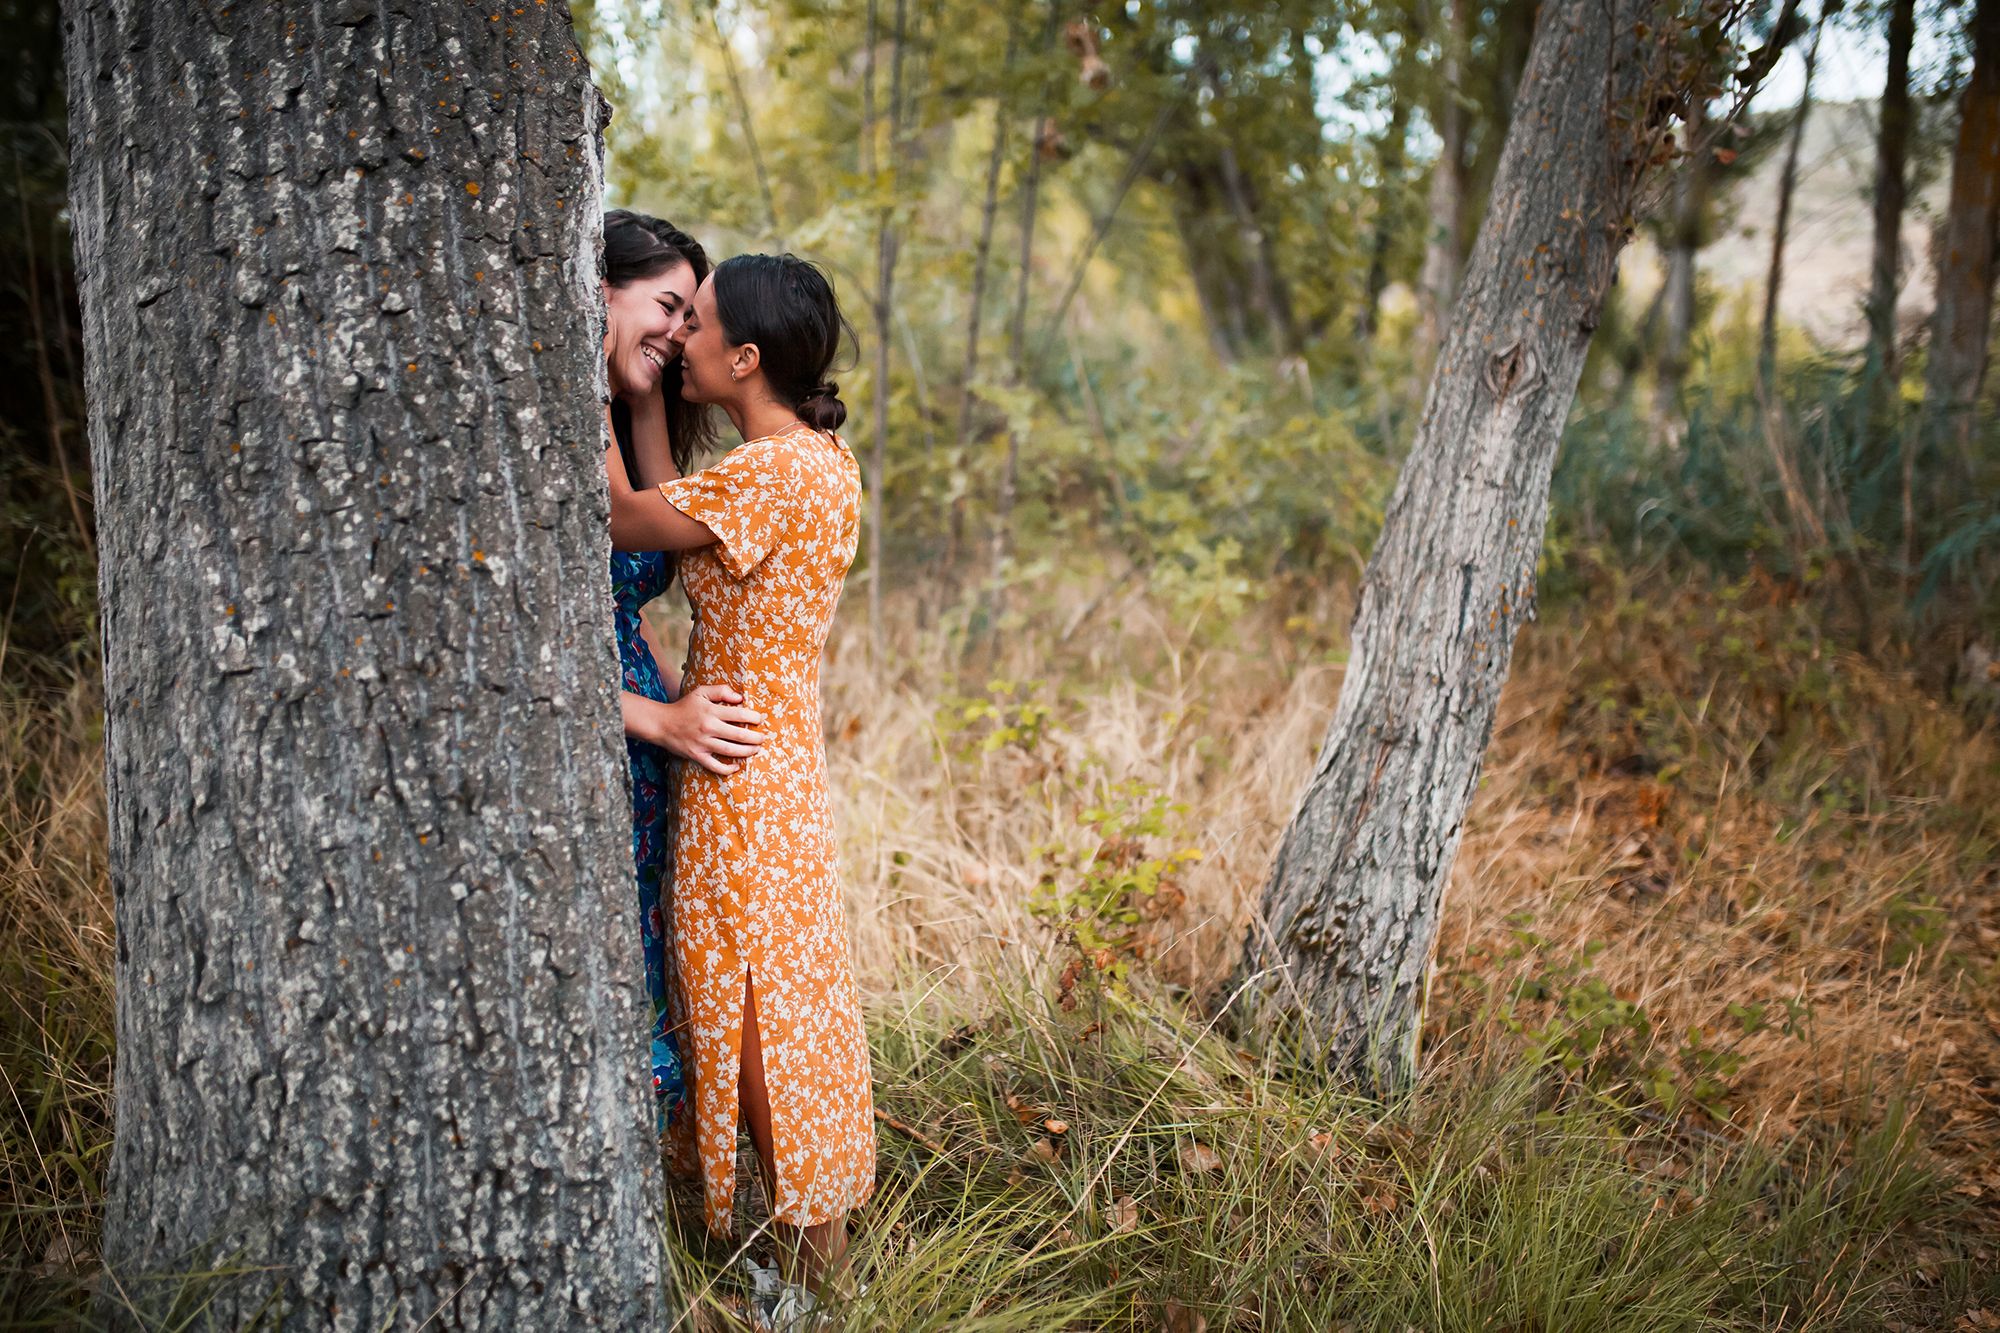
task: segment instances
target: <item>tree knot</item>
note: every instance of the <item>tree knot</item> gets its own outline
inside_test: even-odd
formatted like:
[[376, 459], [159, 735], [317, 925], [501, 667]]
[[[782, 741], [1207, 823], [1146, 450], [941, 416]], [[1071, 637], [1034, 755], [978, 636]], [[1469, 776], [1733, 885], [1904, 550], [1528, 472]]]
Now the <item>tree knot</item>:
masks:
[[1532, 393], [1540, 387], [1543, 379], [1542, 365], [1533, 349], [1518, 338], [1491, 355], [1482, 373], [1483, 382], [1497, 402], [1517, 391], [1523, 394]]

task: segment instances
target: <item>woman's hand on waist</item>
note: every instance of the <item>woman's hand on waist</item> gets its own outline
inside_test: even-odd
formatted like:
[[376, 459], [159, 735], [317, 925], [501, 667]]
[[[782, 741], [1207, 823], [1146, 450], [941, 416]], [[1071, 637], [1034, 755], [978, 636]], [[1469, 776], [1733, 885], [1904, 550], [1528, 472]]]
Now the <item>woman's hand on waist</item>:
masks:
[[739, 770], [742, 761], [757, 753], [764, 740], [762, 715], [743, 705], [742, 694], [725, 685], [699, 685], [669, 704], [626, 694], [625, 710], [627, 734], [660, 746], [716, 774], [726, 776]]

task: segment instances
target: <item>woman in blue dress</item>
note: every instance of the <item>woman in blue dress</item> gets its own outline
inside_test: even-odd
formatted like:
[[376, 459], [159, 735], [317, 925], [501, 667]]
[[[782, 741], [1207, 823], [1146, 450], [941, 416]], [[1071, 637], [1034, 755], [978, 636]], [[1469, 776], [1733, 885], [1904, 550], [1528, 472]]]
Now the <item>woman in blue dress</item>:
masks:
[[[704, 686], [681, 698], [677, 673], [661, 667], [645, 623], [642, 608], [667, 590], [675, 573], [670, 553], [623, 550], [614, 524], [610, 570], [622, 679], [621, 707], [626, 735], [633, 804], [632, 844], [646, 985], [653, 1009], [650, 1054], [661, 1129], [684, 1123], [687, 1092], [676, 1031], [685, 1018], [678, 988], [669, 972], [663, 899], [672, 881], [672, 758], [678, 757], [722, 774], [733, 772], [760, 744], [761, 717], [728, 687]], [[655, 485], [683, 474], [699, 451], [713, 443], [715, 428], [705, 409], [680, 398], [679, 347], [671, 338], [709, 265], [701, 246], [661, 220], [619, 210], [607, 214], [605, 225], [606, 368], [613, 397], [606, 465], [639, 486]]]

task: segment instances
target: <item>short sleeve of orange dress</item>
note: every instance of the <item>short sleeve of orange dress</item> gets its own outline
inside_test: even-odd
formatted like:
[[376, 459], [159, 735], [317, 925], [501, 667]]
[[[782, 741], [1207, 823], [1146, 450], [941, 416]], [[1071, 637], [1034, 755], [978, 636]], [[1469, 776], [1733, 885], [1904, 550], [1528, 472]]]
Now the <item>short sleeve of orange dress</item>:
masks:
[[781, 466], [784, 443], [777, 438], [744, 444], [707, 469], [659, 484], [660, 493], [675, 509], [710, 528], [718, 536], [717, 555], [729, 574], [739, 580], [748, 578], [766, 558], [789, 526], [792, 489], [783, 483], [787, 469]]

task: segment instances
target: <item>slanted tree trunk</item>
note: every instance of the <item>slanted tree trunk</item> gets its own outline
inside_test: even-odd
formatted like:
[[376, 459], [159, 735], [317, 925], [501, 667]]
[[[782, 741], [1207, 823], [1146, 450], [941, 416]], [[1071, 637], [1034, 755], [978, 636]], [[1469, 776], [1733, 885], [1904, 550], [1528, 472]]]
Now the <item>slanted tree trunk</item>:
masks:
[[1344, 689], [1311, 778], [1286, 832], [1247, 939], [1242, 973], [1253, 1010], [1268, 1022], [1289, 1015], [1303, 1024], [1330, 1070], [1391, 1084], [1412, 1066], [1420, 1002], [1446, 883], [1520, 624], [1530, 615], [1555, 452], [1646, 164], [1658, 151], [1656, 112], [1679, 99], [1664, 77], [1670, 18], [1645, 0], [1546, 0], [1488, 209], [1430, 385], [1421, 421], [1361, 588]]
[[1925, 411], [1933, 439], [1955, 441], [1962, 452], [1968, 447], [1973, 427], [1973, 409], [1982, 385], [1988, 357], [1996, 257], [1996, 237], [2000, 237], [2000, 0], [1979, 0], [1972, 20], [1973, 68], [1961, 104], [1948, 205], [1937, 248], [1937, 299], [1933, 317], [1926, 384]]
[[1865, 389], [1872, 393], [1874, 379], [1894, 379], [1897, 366], [1895, 310], [1901, 282], [1901, 233], [1906, 197], [1906, 165], [1911, 118], [1909, 61], [1915, 30], [1914, 0], [1893, 0], [1887, 28], [1888, 63], [1880, 106], [1876, 163], [1871, 280], [1866, 309], [1868, 336]]
[[117, 933], [116, 1135], [104, 1232], [107, 1318], [126, 1325], [164, 1289], [141, 1274], [232, 1270], [194, 1287], [209, 1327], [245, 1328], [256, 1315], [325, 1328], [663, 1328], [657, 1182], [606, 574], [598, 259], [601, 104], [561, 6], [484, 7], [77, 0], [67, 10], [72, 184], [102, 558], [108, 822]]

